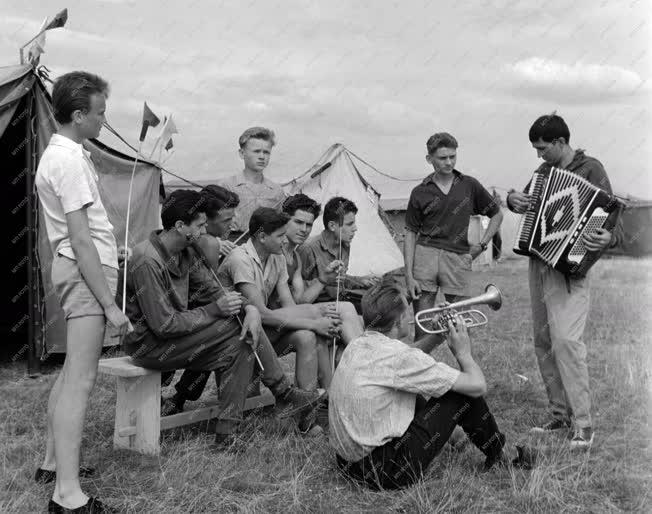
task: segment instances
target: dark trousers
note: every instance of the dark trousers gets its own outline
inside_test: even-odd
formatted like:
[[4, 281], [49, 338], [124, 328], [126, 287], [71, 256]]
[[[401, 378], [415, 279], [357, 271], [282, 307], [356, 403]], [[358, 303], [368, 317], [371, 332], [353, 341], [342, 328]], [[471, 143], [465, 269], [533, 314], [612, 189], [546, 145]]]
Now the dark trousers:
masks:
[[498, 428], [494, 418], [483, 398], [473, 398], [454, 392], [449, 392], [440, 397], [426, 401], [422, 396], [417, 397], [414, 418], [403, 436], [396, 438], [377, 448], [371, 453], [358, 462], [350, 463], [337, 455], [337, 465], [347, 477], [365, 484], [374, 489], [397, 489], [409, 486], [419, 480], [431, 462], [441, 450], [457, 425], [461, 426], [473, 444], [492, 462], [500, 456], [504, 444], [505, 438]]
[[189, 370], [185, 370], [178, 382], [174, 385], [178, 396], [187, 401], [197, 401], [203, 392], [210, 376], [210, 372]]
[[[261, 382], [275, 394], [284, 390], [289, 383], [287, 378], [280, 367], [276, 353], [267, 337], [263, 332], [257, 351], [259, 357], [265, 368], [265, 371], [261, 373]], [[193, 369], [186, 369], [179, 380], [175, 385], [176, 392], [183, 400], [190, 401], [196, 401], [201, 397], [210, 376], [211, 371], [204, 371]], [[172, 371], [170, 376], [166, 373], [162, 374], [162, 381], [170, 380], [175, 371]], [[250, 378], [257, 376], [258, 372], [255, 372]], [[216, 380], [219, 380], [216, 373]], [[258, 369], [256, 365], [254, 369]]]
[[[125, 346], [125, 350], [133, 359], [136, 364], [146, 368], [167, 371], [178, 369], [187, 369], [201, 372], [206, 371], [215, 371], [218, 390], [218, 404], [221, 414], [215, 430], [219, 433], [230, 433], [236, 430], [238, 422], [242, 417], [244, 404], [253, 373], [255, 361], [250, 345], [239, 339], [240, 327], [232, 318], [219, 320], [207, 327], [194, 333], [164, 340], [157, 339], [152, 333], [148, 333], [142, 341]], [[257, 352], [265, 370], [261, 380], [275, 396], [286, 390], [291, 385], [288, 377], [284, 374], [269, 340], [263, 335], [260, 340]]]

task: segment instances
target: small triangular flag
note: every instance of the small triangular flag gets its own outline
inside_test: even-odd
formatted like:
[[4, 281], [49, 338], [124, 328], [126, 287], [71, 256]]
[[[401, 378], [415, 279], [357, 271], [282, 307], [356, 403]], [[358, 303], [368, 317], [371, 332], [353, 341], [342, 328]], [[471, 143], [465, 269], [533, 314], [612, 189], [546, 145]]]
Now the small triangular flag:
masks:
[[68, 13], [67, 9], [63, 9], [63, 10], [56, 14], [55, 16], [48, 24], [45, 28], [45, 30], [49, 30], [55, 28], [63, 27], [68, 19]]
[[156, 127], [160, 122], [159, 118], [154, 114], [145, 101], [144, 105], [142, 126], [139, 141], [144, 142], [149, 126]]

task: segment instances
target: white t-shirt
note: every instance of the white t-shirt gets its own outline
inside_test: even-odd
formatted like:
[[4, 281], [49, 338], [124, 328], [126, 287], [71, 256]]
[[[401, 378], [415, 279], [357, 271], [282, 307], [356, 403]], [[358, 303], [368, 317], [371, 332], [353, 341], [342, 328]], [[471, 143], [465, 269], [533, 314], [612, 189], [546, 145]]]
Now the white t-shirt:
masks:
[[43, 154], [39, 163], [35, 181], [50, 243], [54, 256], [58, 253], [76, 260], [71, 244], [66, 218], [67, 214], [86, 207], [91, 237], [96, 247], [102, 264], [118, 269], [116, 240], [97, 186], [98, 177], [88, 152], [81, 145], [62, 135], [54, 134]]

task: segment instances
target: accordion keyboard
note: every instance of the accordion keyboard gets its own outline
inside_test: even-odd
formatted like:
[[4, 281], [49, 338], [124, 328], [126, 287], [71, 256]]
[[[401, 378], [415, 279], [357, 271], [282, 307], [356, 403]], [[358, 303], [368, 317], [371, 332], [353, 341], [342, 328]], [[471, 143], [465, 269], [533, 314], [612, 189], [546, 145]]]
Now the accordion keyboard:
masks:
[[532, 178], [530, 185], [527, 191], [527, 195], [533, 199], [527, 211], [522, 216], [518, 228], [514, 251], [528, 252], [532, 234], [537, 220], [537, 199], [541, 198], [546, 182], [546, 176], [540, 173], [535, 173]]
[[579, 233], [572, 247], [567, 256], [567, 259], [572, 262], [580, 263], [588, 251], [583, 241], [582, 236], [585, 233], [590, 233], [598, 228], [602, 228], [607, 220], [609, 215], [607, 212], [600, 208], [596, 208], [584, 226], [584, 228], [580, 234]]

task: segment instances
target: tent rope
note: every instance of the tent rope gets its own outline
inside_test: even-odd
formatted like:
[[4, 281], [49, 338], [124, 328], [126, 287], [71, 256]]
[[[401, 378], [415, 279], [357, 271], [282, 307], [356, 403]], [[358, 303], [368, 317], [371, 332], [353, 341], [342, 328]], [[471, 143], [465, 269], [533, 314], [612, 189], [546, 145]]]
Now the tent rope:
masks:
[[[152, 163], [155, 165], [162, 171], [177, 178], [182, 181], [197, 188], [201, 189], [204, 187], [199, 184], [177, 174], [169, 170], [164, 167], [159, 163]], [[112, 127], [107, 123], [109, 122], [104, 122], [104, 125], [109, 131], [138, 155], [139, 155], [139, 151], [128, 142]]]
[[345, 147], [346, 151], [354, 157], [369, 167], [377, 173], [388, 178], [398, 181], [409, 182], [418, 182], [424, 180], [421, 178], [408, 179], [406, 178], [399, 178], [383, 172], [379, 170], [369, 163], [357, 155], [349, 149]]

